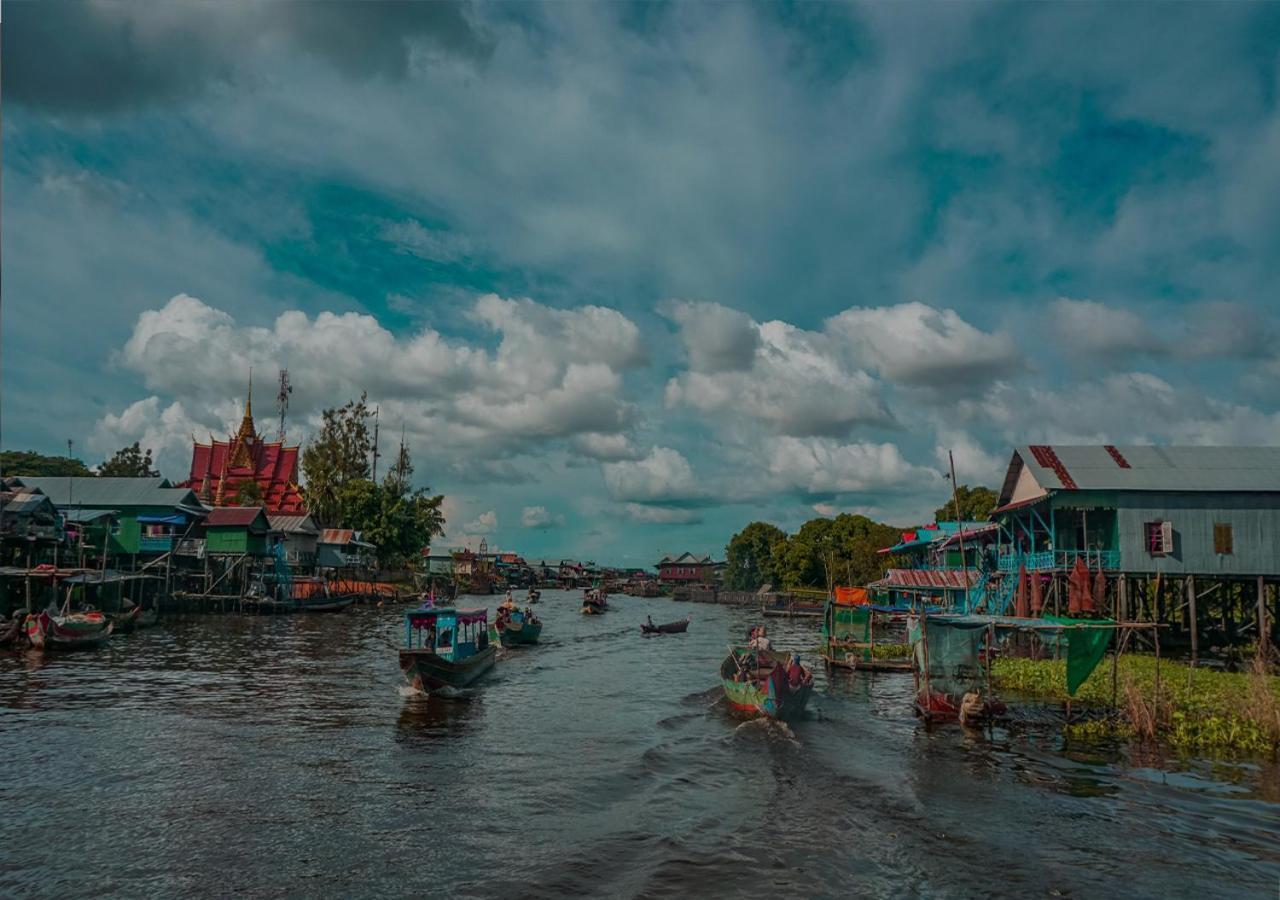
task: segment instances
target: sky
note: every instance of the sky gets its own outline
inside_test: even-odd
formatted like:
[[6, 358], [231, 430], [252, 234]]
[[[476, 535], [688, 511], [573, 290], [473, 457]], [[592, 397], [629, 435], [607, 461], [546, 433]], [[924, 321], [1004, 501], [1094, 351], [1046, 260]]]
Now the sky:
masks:
[[1280, 4], [844, 4], [174, 3], [5, 3], [3, 30], [3, 237], [0, 440], [5, 448], [77, 453], [93, 465], [134, 439], [155, 450], [164, 475], [185, 476], [193, 437], [224, 436], [240, 419], [251, 367], [258, 429], [275, 437], [275, 374], [287, 366], [293, 386], [286, 438], [305, 443], [324, 410], [368, 391], [387, 455], [404, 433], [420, 485], [447, 495], [448, 543], [479, 542], [542, 556], [642, 565], [685, 550], [721, 557], [729, 536], [756, 518], [790, 529], [815, 516], [851, 511], [905, 526], [928, 520], [951, 491], [944, 475], [950, 450], [962, 482], [998, 486], [1013, 445], [1032, 442], [1276, 444], [1280, 435]]

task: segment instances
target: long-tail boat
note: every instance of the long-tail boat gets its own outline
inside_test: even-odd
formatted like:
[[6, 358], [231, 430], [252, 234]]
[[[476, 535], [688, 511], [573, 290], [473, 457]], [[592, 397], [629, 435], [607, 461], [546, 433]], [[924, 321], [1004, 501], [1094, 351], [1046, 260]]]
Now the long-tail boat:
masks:
[[26, 633], [32, 647], [36, 648], [65, 650], [97, 647], [106, 641], [112, 633], [112, 623], [101, 613], [96, 611], [58, 615], [51, 615], [47, 610], [27, 616], [25, 627]]
[[686, 617], [685, 619], [674, 622], [655, 625], [646, 622], [640, 625], [642, 634], [667, 634], [682, 633], [686, 632], [692, 617]]
[[496, 624], [502, 646], [508, 648], [523, 645], [537, 644], [542, 628], [542, 622], [530, 612], [513, 611], [506, 615], [500, 614]]
[[585, 615], [598, 615], [608, 611], [608, 606], [605, 593], [601, 590], [587, 590], [584, 594], [584, 598], [581, 612]]
[[529, 588], [527, 594], [526, 601], [531, 604], [539, 602], [540, 598], [540, 591], [533, 588]]
[[132, 633], [137, 625], [143, 611], [141, 606], [134, 605], [119, 612], [109, 614], [114, 633]]
[[795, 719], [802, 715], [812, 692], [813, 672], [807, 667], [801, 666], [801, 677], [794, 687], [788, 677], [787, 664], [791, 654], [778, 651], [762, 651], [747, 647], [733, 647], [721, 666], [720, 673], [726, 698], [733, 711], [754, 716], [763, 716], [783, 720]]
[[467, 687], [493, 667], [497, 652], [490, 640], [486, 609], [460, 609], [452, 607], [415, 609], [405, 614], [405, 647], [399, 651], [400, 669], [411, 685], [420, 690], [458, 689]]

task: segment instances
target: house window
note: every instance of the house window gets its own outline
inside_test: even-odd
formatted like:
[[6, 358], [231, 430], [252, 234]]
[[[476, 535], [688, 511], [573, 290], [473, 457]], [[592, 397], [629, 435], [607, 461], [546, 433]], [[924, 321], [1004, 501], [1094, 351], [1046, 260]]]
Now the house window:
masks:
[[1233, 535], [1231, 523], [1215, 523], [1213, 532], [1214, 546], [1214, 553], [1221, 555], [1231, 555], [1233, 552]]
[[1145, 527], [1148, 551], [1151, 556], [1167, 556], [1173, 552], [1173, 538], [1172, 523], [1167, 521], [1147, 522]]

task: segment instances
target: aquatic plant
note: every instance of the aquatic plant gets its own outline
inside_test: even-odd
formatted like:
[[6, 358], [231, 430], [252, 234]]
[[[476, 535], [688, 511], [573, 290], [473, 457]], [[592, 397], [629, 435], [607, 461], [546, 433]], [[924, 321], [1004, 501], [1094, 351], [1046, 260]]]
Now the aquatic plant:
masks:
[[[1075, 723], [1064, 732], [1072, 737], [1130, 736], [1145, 739], [1161, 738], [1178, 749], [1225, 750], [1253, 753], [1273, 753], [1280, 748], [1280, 678], [1269, 675], [1261, 662], [1250, 673], [1228, 673], [1162, 660], [1157, 688], [1154, 656], [1131, 654], [1119, 659], [1115, 688], [1117, 715], [1108, 724]], [[1021, 658], [999, 658], [992, 665], [993, 679], [1002, 690], [1045, 699], [1067, 702], [1065, 663], [1060, 660], [1036, 660]], [[1109, 707], [1113, 702], [1111, 666], [1104, 661], [1070, 700], [1083, 707]]]

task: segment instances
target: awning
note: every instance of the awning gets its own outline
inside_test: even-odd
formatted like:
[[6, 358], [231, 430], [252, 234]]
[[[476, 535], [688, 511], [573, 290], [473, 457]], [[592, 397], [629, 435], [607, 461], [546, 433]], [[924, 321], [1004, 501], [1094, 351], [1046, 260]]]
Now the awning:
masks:
[[959, 544], [961, 537], [966, 541], [990, 538], [999, 532], [1000, 527], [999, 523], [993, 523], [974, 529], [966, 529], [962, 532], [956, 532], [941, 542], [940, 547], [946, 548]]
[[181, 525], [186, 524], [186, 517], [181, 515], [173, 514], [171, 515], [138, 515], [137, 522], [144, 524], [160, 524]]
[[873, 588], [889, 588], [939, 590], [961, 590], [976, 585], [979, 579], [978, 570], [942, 569], [889, 569], [884, 578], [869, 585]]

